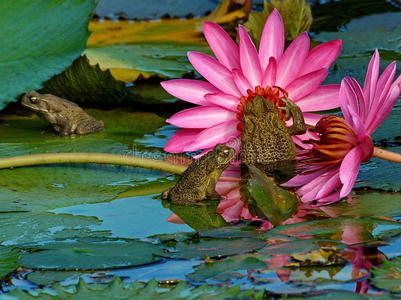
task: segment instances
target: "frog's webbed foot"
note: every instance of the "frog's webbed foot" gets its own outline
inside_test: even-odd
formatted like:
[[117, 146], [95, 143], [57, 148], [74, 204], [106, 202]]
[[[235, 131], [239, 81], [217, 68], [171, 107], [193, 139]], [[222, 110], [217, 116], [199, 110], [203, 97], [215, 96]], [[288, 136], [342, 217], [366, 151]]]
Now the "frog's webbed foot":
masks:
[[293, 124], [289, 127], [287, 127], [290, 135], [295, 135], [304, 134], [306, 131], [306, 127], [303, 115], [301, 109], [293, 102], [288, 98], [286, 98], [282, 100], [286, 105], [283, 109], [285, 112], [285, 119], [287, 119], [291, 116], [293, 120]]

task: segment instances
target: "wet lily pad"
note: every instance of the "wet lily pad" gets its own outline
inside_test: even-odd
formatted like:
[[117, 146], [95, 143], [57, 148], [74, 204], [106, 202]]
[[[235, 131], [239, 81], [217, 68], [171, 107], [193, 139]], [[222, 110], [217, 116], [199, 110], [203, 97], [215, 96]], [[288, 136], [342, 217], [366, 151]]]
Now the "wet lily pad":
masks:
[[217, 238], [243, 238], [256, 237], [262, 233], [262, 232], [257, 230], [257, 227], [240, 225], [238, 226], [229, 226], [213, 229], [206, 230], [202, 230], [198, 233], [202, 237]]
[[197, 267], [195, 271], [187, 275], [190, 280], [197, 281], [204, 281], [208, 279], [212, 279], [218, 281], [225, 281], [231, 278], [239, 278], [247, 275], [242, 275], [236, 272], [241, 270], [245, 271], [248, 270], [265, 269], [267, 268], [267, 264], [255, 257], [249, 256], [239, 256], [228, 259], [220, 261], [207, 263], [201, 265]]
[[35, 271], [33, 272], [28, 274], [27, 277], [28, 280], [38, 285], [46, 286], [51, 285], [57, 282], [63, 281], [69, 278], [74, 279], [78, 278], [81, 273], [77, 272], [69, 271], [62, 272], [64, 271]]
[[392, 292], [397, 292], [397, 293], [401, 292], [401, 258], [399, 257], [392, 258], [394, 259], [384, 261], [381, 267], [374, 267], [372, 271], [374, 277], [371, 279], [374, 286], [380, 289], [388, 290]]
[[124, 283], [118, 278], [111, 283], [106, 285], [91, 284], [87, 284], [82, 280], [75, 286], [73, 290], [65, 288], [58, 284], [54, 285], [54, 291], [51, 295], [48, 291], [41, 290], [36, 297], [22, 290], [18, 289], [12, 291], [5, 295], [0, 295], [0, 300], [7, 300], [11, 296], [23, 300], [42, 299], [46, 300], [63, 299], [75, 299], [79, 300], [94, 299], [148, 299], [185, 300], [210, 299], [208, 298], [225, 299], [237, 298], [244, 299], [263, 299], [264, 291], [250, 290], [242, 291], [240, 286], [234, 287], [220, 287], [204, 285], [199, 287], [192, 287], [184, 282], [179, 283], [176, 287], [160, 289], [157, 281], [153, 280], [149, 282], [145, 285], [138, 282]]
[[0, 30], [3, 37], [1, 47], [0, 62], [1, 73], [0, 88], [1, 92], [0, 99], [0, 109], [10, 102], [15, 100], [18, 95], [26, 91], [39, 88], [42, 82], [64, 69], [77, 57], [81, 54], [85, 47], [85, 43], [89, 33], [87, 26], [92, 12], [96, 5], [96, 1], [92, 0], [70, 1], [66, 2], [62, 0], [42, 0], [36, 1], [34, 6], [29, 0], [17, 0], [12, 2], [1, 2], [0, 7], [2, 24]]
[[94, 217], [75, 216], [64, 214], [57, 214], [41, 212], [36, 213], [22, 212], [20, 213], [0, 213], [0, 226], [2, 229], [0, 232], [0, 241], [6, 245], [13, 245], [25, 243], [59, 238], [60, 239], [64, 239], [78, 237], [106, 237], [112, 234], [110, 231], [98, 231], [92, 228], [92, 226], [100, 225], [101, 221]]
[[73, 241], [70, 240], [66, 241], [62, 241], [46, 243], [35, 248], [33, 252], [27, 252], [22, 254], [20, 261], [21, 265], [29, 268], [36, 269], [65, 270], [89, 270], [117, 268], [142, 265], [159, 261], [161, 260], [154, 255], [160, 255], [162, 251], [159, 247], [150, 243], [135, 241], [112, 240], [100, 241], [89, 241], [81, 240]]
[[18, 262], [19, 256], [19, 252], [17, 249], [10, 247], [6, 247], [0, 246], [0, 280], [7, 276], [10, 273], [15, 270], [19, 266]]
[[199, 45], [163, 44], [120, 44], [116, 45], [112, 45], [100, 48], [89, 48], [85, 50], [85, 54], [89, 59], [92, 65], [98, 63], [102, 69], [109, 69], [116, 79], [128, 82], [135, 80], [141, 74], [146, 77], [153, 75], [157, 75], [164, 78], [174, 78], [181, 77], [187, 73], [193, 72], [193, 68], [185, 56], [188, 51], [208, 52], [207, 47]]
[[167, 257], [179, 259], [202, 259], [206, 257], [216, 258], [246, 253], [254, 251], [261, 248], [266, 244], [263, 241], [256, 239], [245, 238], [241, 239], [209, 239], [203, 238], [201, 239], [195, 239], [183, 241], [176, 243], [174, 247], [174, 251], [163, 255]]
[[376, 14], [352, 20], [349, 24], [346, 25], [346, 30], [339, 32], [322, 32], [315, 36], [315, 39], [319, 41], [326, 41], [338, 39], [342, 39], [343, 43], [342, 56], [355, 56], [373, 52], [375, 48], [382, 50], [392, 51], [397, 53], [401, 53], [401, 41], [398, 36], [401, 36], [401, 25], [399, 21], [401, 18], [401, 12], [387, 12], [389, 13]]

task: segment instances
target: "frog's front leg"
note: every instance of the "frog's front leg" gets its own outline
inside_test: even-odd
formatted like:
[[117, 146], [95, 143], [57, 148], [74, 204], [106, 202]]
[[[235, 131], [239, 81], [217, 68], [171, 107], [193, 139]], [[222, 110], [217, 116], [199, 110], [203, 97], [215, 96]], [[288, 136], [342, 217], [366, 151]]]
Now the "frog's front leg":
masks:
[[304, 118], [301, 109], [293, 102], [289, 99], [287, 98], [282, 101], [286, 104], [285, 111], [286, 109], [286, 115], [289, 114], [292, 118], [293, 123], [291, 126], [287, 127], [288, 129], [288, 133], [291, 135], [295, 135], [304, 134], [306, 131], [306, 127]]

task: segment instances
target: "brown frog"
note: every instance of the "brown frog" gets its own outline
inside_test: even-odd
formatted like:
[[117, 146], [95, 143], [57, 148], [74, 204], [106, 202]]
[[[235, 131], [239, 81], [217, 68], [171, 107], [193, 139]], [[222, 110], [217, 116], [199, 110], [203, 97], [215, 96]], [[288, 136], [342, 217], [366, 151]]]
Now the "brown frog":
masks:
[[223, 144], [217, 144], [215, 148], [202, 157], [192, 162], [182, 175], [180, 179], [175, 186], [163, 193], [161, 198], [169, 200], [173, 203], [180, 205], [195, 205], [200, 201], [206, 198], [219, 198], [219, 196], [215, 190], [215, 186], [222, 172], [229, 166], [230, 162], [234, 157], [236, 153], [234, 149]]
[[94, 133], [104, 129], [104, 122], [97, 120], [88, 114], [76, 104], [72, 102], [50, 94], [41, 94], [35, 91], [30, 91], [23, 96], [21, 101], [22, 105], [33, 111], [41, 118], [50, 123], [58, 134], [65, 136], [75, 134], [80, 134], [78, 135]]
[[291, 126], [287, 127], [284, 122], [280, 117], [277, 109], [272, 101], [266, 99], [261, 96], [256, 96], [253, 100], [247, 103], [244, 110], [243, 125], [243, 131], [241, 139], [240, 157], [242, 162], [248, 165], [263, 165], [267, 171], [273, 171], [285, 165], [289, 162], [293, 162], [296, 156], [295, 145], [291, 137], [293, 135], [302, 134], [306, 132], [306, 128], [303, 116], [300, 108], [288, 99], [283, 100], [286, 105], [284, 109], [287, 115], [292, 117], [293, 123]]

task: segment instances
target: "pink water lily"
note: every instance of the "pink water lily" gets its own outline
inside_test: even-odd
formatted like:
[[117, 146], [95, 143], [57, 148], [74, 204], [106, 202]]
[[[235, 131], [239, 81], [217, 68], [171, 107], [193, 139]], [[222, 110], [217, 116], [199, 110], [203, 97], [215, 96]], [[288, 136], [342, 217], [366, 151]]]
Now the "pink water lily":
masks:
[[303, 202], [315, 202], [321, 205], [336, 202], [350, 193], [357, 178], [361, 162], [368, 161], [377, 149], [373, 147], [371, 135], [390, 113], [401, 91], [401, 76], [394, 81], [396, 70], [396, 63], [392, 62], [379, 77], [380, 59], [378, 51], [376, 50], [369, 64], [363, 90], [355, 79], [349, 77], [342, 80], [339, 96], [341, 108], [344, 118], [333, 116], [323, 118], [316, 124], [316, 130], [320, 136], [320, 140], [312, 142], [313, 148], [307, 152], [307, 161], [310, 165], [309, 170], [293, 178], [284, 185], [290, 187], [297, 187], [297, 191]]
[[[285, 43], [283, 22], [277, 10], [274, 10], [266, 21], [261, 38], [258, 51], [245, 28], [240, 25], [238, 29], [239, 45], [235, 43], [227, 33], [217, 24], [206, 22], [204, 26], [204, 34], [217, 60], [205, 54], [196, 52], [189, 52], [188, 57], [192, 65], [207, 81], [179, 79], [162, 82], [163, 88], [173, 96], [199, 106], [181, 111], [169, 118], [167, 122], [180, 128], [166, 145], [165, 150], [174, 153], [212, 148], [218, 143], [229, 143], [241, 136], [242, 111], [244, 103], [251, 101], [256, 94], [263, 95], [268, 101], [271, 94], [279, 98], [287, 93], [290, 99], [296, 103], [302, 110], [307, 124], [315, 125], [321, 116], [310, 112], [332, 109], [339, 106], [338, 97], [339, 85], [321, 85], [328, 73], [328, 69], [338, 55], [341, 49], [341, 41], [337, 40], [324, 43], [317, 46], [310, 50], [310, 39], [306, 32], [300, 35], [284, 50]], [[231, 143], [235, 147], [239, 150], [239, 143]]]

